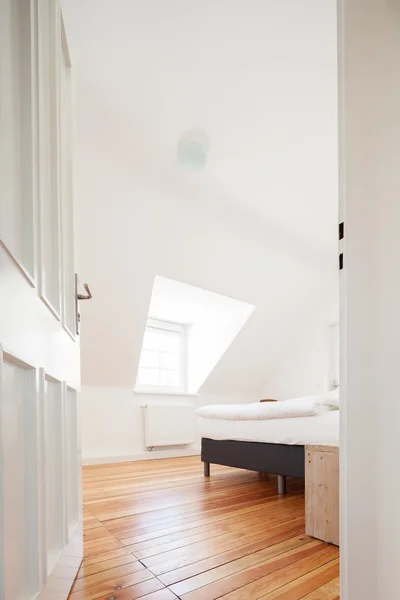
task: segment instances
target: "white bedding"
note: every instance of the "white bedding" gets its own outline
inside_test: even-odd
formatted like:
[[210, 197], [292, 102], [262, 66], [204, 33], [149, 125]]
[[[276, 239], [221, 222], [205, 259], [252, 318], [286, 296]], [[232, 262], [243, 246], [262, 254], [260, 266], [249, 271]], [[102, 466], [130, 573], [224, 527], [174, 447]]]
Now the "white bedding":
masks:
[[339, 409], [312, 416], [306, 417], [263, 420], [235, 420], [200, 418], [199, 428], [201, 437], [217, 440], [225, 440], [250, 441], [296, 445], [334, 443], [339, 443]]
[[261, 402], [245, 404], [209, 405], [201, 407], [196, 410], [196, 415], [209, 419], [246, 420], [261, 420], [291, 418], [311, 416], [329, 409], [322, 396], [311, 396], [307, 397], [293, 399], [281, 402]]

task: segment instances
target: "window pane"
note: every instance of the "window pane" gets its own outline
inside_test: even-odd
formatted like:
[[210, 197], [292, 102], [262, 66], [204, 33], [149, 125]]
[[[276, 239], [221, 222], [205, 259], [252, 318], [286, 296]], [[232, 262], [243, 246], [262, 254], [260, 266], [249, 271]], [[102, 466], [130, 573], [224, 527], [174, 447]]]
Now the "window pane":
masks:
[[164, 370], [160, 370], [160, 385], [163, 386], [179, 387], [180, 385], [180, 380], [179, 373], [178, 371]]
[[137, 385], [147, 387], [180, 389], [183, 376], [182, 368], [184, 363], [182, 354], [184, 330], [175, 330], [176, 327], [171, 324], [172, 330], [163, 328], [168, 327], [169, 323], [162, 323], [159, 328], [156, 322], [149, 321], [145, 332], [140, 360], [139, 369], [137, 380]]
[[159, 366], [159, 354], [157, 351], [151, 350], [147, 350], [143, 349], [140, 361], [140, 366], [143, 367], [158, 368]]
[[156, 330], [152, 328], [147, 328], [145, 333], [143, 345], [143, 349], [152, 349], [156, 350], [158, 347], [158, 341], [157, 330]]
[[161, 352], [159, 356], [160, 356], [160, 369], [170, 369], [178, 371], [180, 367], [180, 357], [179, 353]]
[[140, 367], [138, 377], [138, 383], [142, 385], [160, 385], [159, 376], [159, 370], [157, 369], [148, 368]]
[[159, 344], [159, 348], [161, 351], [172, 352], [176, 353], [179, 352], [180, 344], [181, 334], [177, 332], [172, 332], [162, 331], [160, 337]]

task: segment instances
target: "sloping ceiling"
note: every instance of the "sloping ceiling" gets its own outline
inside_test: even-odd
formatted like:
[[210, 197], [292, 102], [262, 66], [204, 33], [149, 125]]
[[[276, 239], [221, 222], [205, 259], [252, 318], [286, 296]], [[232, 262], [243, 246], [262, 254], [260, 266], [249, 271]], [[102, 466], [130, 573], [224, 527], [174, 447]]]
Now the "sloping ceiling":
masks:
[[[78, 261], [81, 277], [90, 281], [95, 299], [82, 307], [82, 355], [83, 383], [133, 387], [154, 276], [165, 276], [254, 304], [258, 307], [203, 386], [204, 391], [261, 390], [270, 373], [321, 304], [329, 293], [336, 294], [337, 155], [336, 28], [335, 1], [313, 0], [145, 0], [63, 0], [64, 13], [75, 71], [76, 147], [75, 185]], [[193, 127], [204, 129], [211, 143], [206, 168], [195, 173], [183, 171], [175, 161], [179, 137]]]

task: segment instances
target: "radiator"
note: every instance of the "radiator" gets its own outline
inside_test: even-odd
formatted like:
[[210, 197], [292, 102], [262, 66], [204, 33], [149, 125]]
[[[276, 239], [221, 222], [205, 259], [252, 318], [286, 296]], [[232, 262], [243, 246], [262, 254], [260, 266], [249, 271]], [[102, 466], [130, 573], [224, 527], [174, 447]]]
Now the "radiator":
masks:
[[195, 414], [193, 406], [173, 404], [161, 405], [144, 405], [144, 412], [145, 446], [151, 450], [155, 447], [185, 445], [190, 444], [194, 442], [195, 426]]

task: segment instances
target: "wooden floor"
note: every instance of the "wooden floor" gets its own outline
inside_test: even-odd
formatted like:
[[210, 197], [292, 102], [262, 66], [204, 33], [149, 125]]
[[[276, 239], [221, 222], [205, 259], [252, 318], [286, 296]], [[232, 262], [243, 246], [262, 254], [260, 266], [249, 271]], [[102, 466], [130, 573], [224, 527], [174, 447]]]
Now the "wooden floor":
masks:
[[70, 600], [173, 600], [177, 598], [185, 600], [273, 600], [339, 600], [339, 570], [338, 549], [304, 535], [304, 498], [302, 482], [289, 481], [287, 497], [277, 497], [275, 478], [268, 479], [253, 472], [212, 466], [210, 480], [205, 480], [199, 457], [182, 458], [88, 467], [84, 469], [84, 523], [85, 557], [70, 596]]

